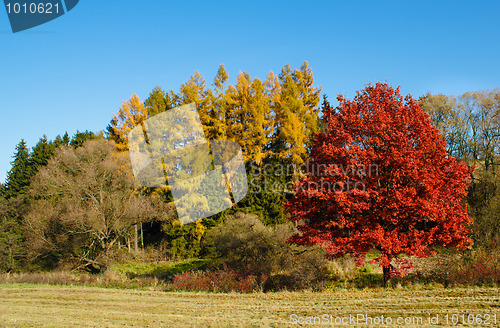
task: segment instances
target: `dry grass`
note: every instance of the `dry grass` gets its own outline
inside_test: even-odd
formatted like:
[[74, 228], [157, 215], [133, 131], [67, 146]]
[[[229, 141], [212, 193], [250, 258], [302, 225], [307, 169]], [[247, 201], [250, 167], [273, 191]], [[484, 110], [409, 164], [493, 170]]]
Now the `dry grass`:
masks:
[[218, 294], [127, 290], [69, 286], [56, 286], [25, 284], [0, 284], [0, 327], [288, 327], [297, 327], [290, 323], [290, 314], [296, 314], [302, 316], [318, 316], [326, 313], [336, 316], [363, 313], [373, 317], [382, 315], [396, 318], [400, 316], [418, 316], [427, 319], [429, 314], [438, 315], [443, 318], [444, 314], [484, 314], [488, 313], [497, 315], [497, 326], [500, 319], [500, 289], [494, 288], [442, 289], [444, 288], [410, 290], [406, 289], [376, 289], [356, 290], [342, 289], [337, 291], [319, 292], [291, 292], [240, 294]]
[[160, 289], [165, 288], [166, 284], [155, 277], [144, 276], [146, 277], [129, 278], [124, 274], [118, 271], [108, 271], [103, 274], [98, 275], [94, 275], [86, 273], [76, 273], [64, 271], [54, 271], [52, 272], [18, 273], [14, 273], [0, 274], [0, 284], [45, 284], [56, 285], [79, 286], [93, 287], [116, 288], [131, 288], [136, 289], [153, 288]]

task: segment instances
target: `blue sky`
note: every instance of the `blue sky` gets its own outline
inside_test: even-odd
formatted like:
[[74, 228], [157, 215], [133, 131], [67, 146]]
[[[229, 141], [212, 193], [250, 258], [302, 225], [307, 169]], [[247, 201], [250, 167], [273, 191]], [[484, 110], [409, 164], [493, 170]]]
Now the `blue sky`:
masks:
[[332, 101], [338, 93], [351, 97], [368, 82], [385, 81], [417, 97], [427, 92], [459, 95], [466, 91], [500, 87], [500, 1], [331, 1], [197, 1], [131, 0], [109, 1], [81, 0], [77, 7], [62, 17], [33, 29], [12, 34], [5, 9], [0, 8], [0, 109], [3, 123], [0, 132], [0, 182], [9, 169], [15, 146], [23, 137], [31, 148], [44, 133], [50, 139], [67, 131], [71, 136], [78, 130], [103, 130], [123, 101], [136, 92], [143, 100], [155, 86], [177, 90], [197, 69], [211, 82], [220, 63], [225, 63], [232, 83], [240, 70], [249, 72], [254, 77], [265, 78], [269, 71], [278, 72], [286, 63], [298, 68], [303, 61], [308, 61], [313, 70], [316, 81]]

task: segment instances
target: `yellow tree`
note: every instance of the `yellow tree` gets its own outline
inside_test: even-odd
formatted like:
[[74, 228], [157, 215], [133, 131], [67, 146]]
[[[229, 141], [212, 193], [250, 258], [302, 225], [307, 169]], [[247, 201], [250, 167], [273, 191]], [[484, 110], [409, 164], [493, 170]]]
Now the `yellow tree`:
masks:
[[271, 138], [274, 119], [272, 114], [269, 100], [266, 94], [266, 85], [257, 78], [252, 80], [248, 74], [240, 72], [235, 86], [230, 85], [227, 90], [225, 99], [228, 107], [227, 117], [227, 138], [239, 143], [243, 150], [244, 154], [245, 160], [253, 160], [260, 163], [267, 154], [266, 151]]
[[262, 82], [257, 78], [252, 81], [251, 88], [251, 120], [248, 128], [253, 130], [250, 136], [251, 138], [248, 146], [250, 153], [254, 153], [254, 160], [260, 162], [267, 156], [269, 155], [269, 146], [273, 133], [275, 121], [275, 116], [273, 110], [272, 112], [271, 103], [266, 88], [267, 83]]
[[175, 100], [177, 106], [193, 103], [195, 104], [202, 124], [204, 128], [205, 134], [208, 138], [213, 138], [212, 128], [214, 124], [210, 114], [210, 107], [211, 103], [210, 101], [213, 97], [212, 90], [206, 88], [206, 79], [196, 70], [195, 72], [190, 78], [190, 79], [181, 85], [180, 92], [174, 96]]
[[136, 126], [142, 123], [148, 116], [148, 109], [135, 93], [126, 101], [124, 101], [118, 113], [114, 114], [110, 124], [108, 125], [107, 130], [111, 138], [116, 144], [118, 149], [122, 151], [128, 150], [127, 135]]
[[279, 76], [279, 84], [275, 84], [275, 88], [279, 89], [279, 95], [277, 100], [274, 104], [274, 110], [276, 114], [276, 135], [273, 144], [273, 152], [280, 158], [287, 158], [296, 164], [300, 164], [304, 162], [307, 156], [307, 151], [311, 145], [311, 138], [313, 134], [319, 131], [319, 106], [321, 88], [314, 86], [314, 79], [310, 68], [307, 62], [304, 62], [300, 69], [296, 69], [292, 70], [289, 65], [286, 65]]
[[223, 64], [221, 64], [214, 79], [214, 91], [209, 93], [210, 101], [210, 109], [211, 125], [209, 129], [208, 137], [212, 139], [226, 139], [227, 130], [226, 117], [227, 110], [228, 106], [225, 97], [226, 87], [226, 83], [228, 79], [228, 74]]

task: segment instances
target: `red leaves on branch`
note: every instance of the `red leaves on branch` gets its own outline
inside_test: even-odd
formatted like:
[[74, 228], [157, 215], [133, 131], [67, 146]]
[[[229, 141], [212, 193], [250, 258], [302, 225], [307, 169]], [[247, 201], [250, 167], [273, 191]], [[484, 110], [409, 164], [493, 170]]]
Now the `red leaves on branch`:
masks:
[[[299, 244], [323, 244], [332, 257], [341, 256], [348, 253], [356, 257], [359, 265], [363, 264], [367, 252], [372, 249], [380, 250], [381, 256], [374, 260], [384, 268], [384, 279], [395, 273], [404, 274], [411, 266], [405, 261], [391, 261], [401, 254], [424, 257], [434, 253], [430, 247], [436, 245], [469, 248], [472, 244], [468, 227], [472, 222], [462, 201], [470, 184], [473, 168], [447, 155], [444, 142], [428, 116], [411, 96], [401, 97], [399, 88], [394, 89], [383, 82], [365, 87], [352, 101], [339, 96], [340, 105], [335, 109], [326, 104], [324, 115], [327, 131], [316, 135], [309, 163], [307, 176], [301, 179], [296, 186], [296, 195], [286, 205], [294, 220], [300, 221], [299, 234], [291, 237], [290, 241]], [[391, 263], [396, 264], [401, 264], [400, 269], [392, 267]]]

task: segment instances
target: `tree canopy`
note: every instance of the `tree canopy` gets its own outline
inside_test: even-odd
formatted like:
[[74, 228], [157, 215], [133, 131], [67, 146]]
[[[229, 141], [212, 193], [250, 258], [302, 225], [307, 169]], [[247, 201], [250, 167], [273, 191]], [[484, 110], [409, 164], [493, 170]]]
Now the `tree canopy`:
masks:
[[78, 148], [60, 147], [48, 164], [37, 173], [30, 187], [32, 201], [29, 212], [26, 217], [30, 247], [33, 256], [41, 256], [50, 257], [57, 261], [61, 260], [70, 261], [89, 270], [100, 270], [105, 264], [114, 244], [131, 232], [132, 226], [156, 217], [167, 215], [168, 211], [162, 212], [165, 207], [160, 202], [153, 206], [152, 199], [134, 191], [134, 182], [129, 161], [125, 154], [117, 152], [113, 142], [106, 140], [91, 140]]
[[301, 179], [296, 188], [296, 195], [287, 203], [292, 219], [303, 223], [298, 227], [300, 233], [292, 237], [291, 241], [301, 244], [324, 244], [332, 257], [352, 253], [362, 265], [368, 251], [375, 248], [381, 254], [376, 260], [384, 269], [385, 279], [399, 270], [390, 263], [394, 259], [401, 263], [400, 254], [422, 257], [435, 253], [431, 246], [438, 245], [464, 248], [472, 246], [468, 228], [472, 221], [463, 202], [474, 169], [446, 154], [445, 143], [427, 115], [421, 109], [417, 101], [410, 96], [403, 98], [399, 91], [382, 82], [375, 85], [369, 85], [351, 101], [339, 95], [340, 106], [332, 109], [327, 103], [324, 115], [327, 131], [317, 134], [313, 146], [307, 176]]

